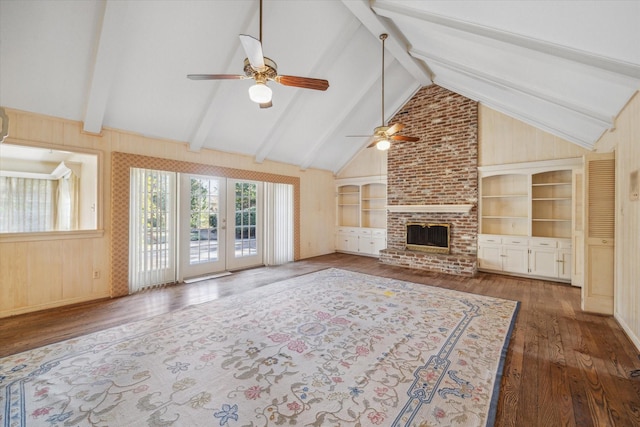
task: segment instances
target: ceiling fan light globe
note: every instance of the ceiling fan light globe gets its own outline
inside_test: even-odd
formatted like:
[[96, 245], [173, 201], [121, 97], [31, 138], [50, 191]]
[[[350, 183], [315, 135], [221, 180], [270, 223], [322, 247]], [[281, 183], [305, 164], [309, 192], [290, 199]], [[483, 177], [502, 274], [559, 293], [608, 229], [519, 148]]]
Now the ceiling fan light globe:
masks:
[[272, 91], [266, 84], [262, 83], [257, 83], [249, 88], [249, 96], [252, 101], [259, 104], [263, 104], [271, 102], [272, 98]]
[[386, 139], [382, 139], [376, 143], [376, 148], [381, 151], [385, 151], [389, 149], [390, 147], [390, 141]]

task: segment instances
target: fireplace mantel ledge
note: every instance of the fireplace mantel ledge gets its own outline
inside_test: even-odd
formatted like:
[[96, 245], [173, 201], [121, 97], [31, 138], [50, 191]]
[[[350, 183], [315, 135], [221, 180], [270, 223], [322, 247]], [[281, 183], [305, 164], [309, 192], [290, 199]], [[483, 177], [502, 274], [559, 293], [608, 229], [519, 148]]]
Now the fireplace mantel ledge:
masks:
[[468, 213], [473, 208], [474, 204], [441, 204], [439, 205], [387, 205], [386, 208], [389, 212], [415, 212], [438, 213]]

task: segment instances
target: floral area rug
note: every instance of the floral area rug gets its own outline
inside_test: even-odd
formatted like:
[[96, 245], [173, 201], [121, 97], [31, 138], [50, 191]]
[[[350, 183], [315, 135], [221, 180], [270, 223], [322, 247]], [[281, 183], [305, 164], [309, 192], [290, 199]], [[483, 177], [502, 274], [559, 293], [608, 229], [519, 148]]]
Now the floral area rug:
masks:
[[66, 341], [0, 359], [0, 424], [7, 426], [261, 426], [290, 425], [331, 426], [492, 426], [504, 355], [519, 303], [336, 269], [328, 269], [269, 285], [252, 291]]

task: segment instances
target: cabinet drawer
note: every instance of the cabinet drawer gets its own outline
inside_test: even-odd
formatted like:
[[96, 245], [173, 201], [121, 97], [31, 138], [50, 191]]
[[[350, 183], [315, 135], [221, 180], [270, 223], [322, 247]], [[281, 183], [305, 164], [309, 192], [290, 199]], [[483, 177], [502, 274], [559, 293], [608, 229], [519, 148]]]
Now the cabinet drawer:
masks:
[[359, 228], [347, 227], [340, 227], [337, 229], [337, 233], [340, 234], [357, 234], [360, 229]]
[[528, 246], [530, 241], [526, 238], [510, 237], [506, 237], [502, 239], [502, 243], [507, 245], [518, 246]]
[[533, 238], [535, 239], [531, 239], [531, 242], [532, 246], [537, 247], [556, 248], [558, 243], [559, 242], [555, 239]]
[[564, 240], [558, 240], [557, 243], [557, 247], [561, 249], [570, 249], [572, 248], [572, 244], [571, 240], [567, 239], [562, 239]]
[[378, 238], [382, 237], [382, 238], [386, 237], [386, 231], [384, 230], [373, 230], [372, 232], [372, 236]]
[[479, 243], [487, 243], [500, 244], [502, 243], [502, 239], [500, 236], [490, 235], [479, 235], [478, 238]]

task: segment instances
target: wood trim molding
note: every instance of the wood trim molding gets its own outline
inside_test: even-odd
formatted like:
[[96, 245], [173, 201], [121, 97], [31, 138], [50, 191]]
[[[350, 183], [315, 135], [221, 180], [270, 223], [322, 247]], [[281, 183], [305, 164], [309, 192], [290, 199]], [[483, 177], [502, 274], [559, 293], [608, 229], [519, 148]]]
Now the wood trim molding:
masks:
[[474, 205], [472, 204], [439, 204], [437, 205], [388, 205], [386, 207], [389, 212], [397, 212], [404, 213], [413, 212], [436, 213], [469, 213]]

